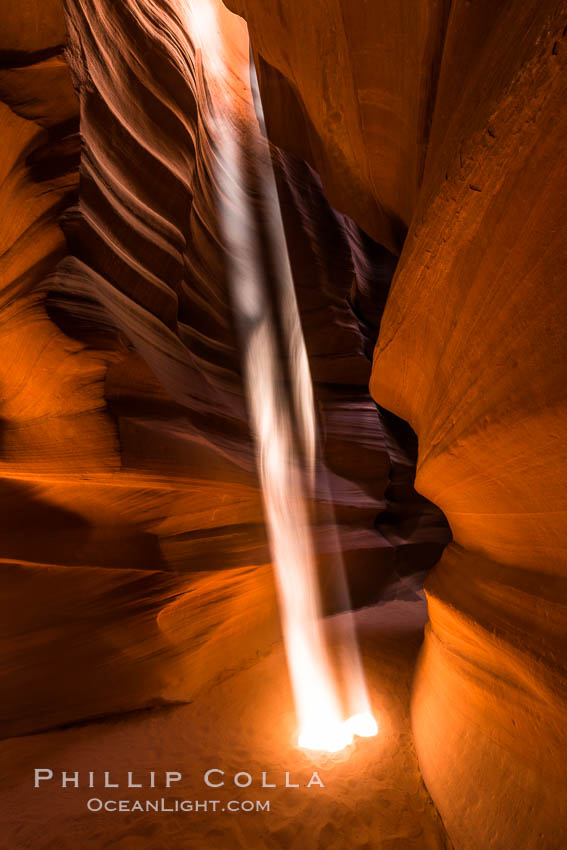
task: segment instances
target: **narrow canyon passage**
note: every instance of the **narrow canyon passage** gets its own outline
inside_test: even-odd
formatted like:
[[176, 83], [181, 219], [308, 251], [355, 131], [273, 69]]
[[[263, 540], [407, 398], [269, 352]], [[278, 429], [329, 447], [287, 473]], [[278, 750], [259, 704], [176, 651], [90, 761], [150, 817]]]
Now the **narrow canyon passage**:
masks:
[[[163, 79], [164, 91], [181, 104], [172, 121], [142, 137], [156, 107], [148, 99], [164, 69], [159, 48], [142, 87], [114, 45], [133, 45], [153, 18], [123, 20], [113, 11], [100, 18], [87, 2], [68, 5], [83, 134], [79, 204], [62, 222], [72, 252], [47, 282], [47, 316], [63, 333], [107, 360], [103, 396], [119, 427], [120, 469], [87, 473], [82, 504], [69, 472], [43, 470], [44, 504], [37, 506], [39, 528], [59, 525], [63, 536], [74, 512], [87, 510], [88, 548], [77, 533], [79, 564], [64, 564], [41, 577], [53, 620], [71, 616], [75, 637], [55, 669], [49, 638], [40, 634], [34, 652], [51, 666], [53, 693], [65, 687], [69, 701], [53, 700], [44, 687], [2, 746], [9, 793], [5, 836], [9, 846], [178, 847], [280, 847], [297, 832], [303, 847], [377, 846], [447, 847], [443, 826], [422, 784], [409, 728], [409, 685], [426, 615], [421, 579], [449, 536], [442, 516], [412, 491], [412, 448], [406, 453], [367, 392], [369, 356], [396, 259], [329, 207], [317, 176], [303, 163], [267, 146], [251, 87], [247, 27], [219, 3], [198, 0], [171, 8], [172, 45], [185, 44], [177, 75]], [[271, 811], [222, 815], [210, 810], [175, 816], [112, 819], [88, 810], [81, 786], [66, 797], [66, 837], [56, 828], [63, 811], [48, 789], [41, 788], [21, 817], [31, 756], [39, 746], [45, 765], [83, 764], [104, 775], [109, 763], [158, 772], [177, 769], [186, 777], [182, 797], [211, 798], [201, 778], [207, 768], [272, 774], [299, 773], [303, 791], [309, 770], [320, 769], [325, 787], [311, 787], [305, 799], [293, 788], [257, 790]], [[147, 138], [157, 143], [146, 168], [160, 169], [171, 190], [147, 192], [147, 172], [136, 175], [136, 160], [147, 155]], [[176, 227], [184, 237], [183, 278], [170, 285], [176, 251], [167, 242]], [[124, 530], [142, 508], [146, 539]], [[55, 491], [70, 518], [47, 515]], [[127, 71], [132, 98], [123, 97], [115, 79]], [[109, 537], [109, 508], [119, 521]], [[349, 593], [362, 609], [354, 621]], [[363, 659], [358, 655], [357, 621], [361, 628]], [[113, 800], [114, 789], [102, 789], [102, 800]], [[179, 317], [172, 323], [170, 308], [177, 301]], [[46, 552], [42, 539], [30, 559]], [[134, 265], [140, 278], [126, 283]], [[335, 758], [315, 751], [339, 750]]]
[[0, 621], [0, 776], [3, 790], [0, 846], [10, 850], [133, 849], [301, 850], [564, 850], [567, 815], [566, 662], [567, 397], [566, 360], [567, 0], [418, 0], [27, 0], [0, 0]]

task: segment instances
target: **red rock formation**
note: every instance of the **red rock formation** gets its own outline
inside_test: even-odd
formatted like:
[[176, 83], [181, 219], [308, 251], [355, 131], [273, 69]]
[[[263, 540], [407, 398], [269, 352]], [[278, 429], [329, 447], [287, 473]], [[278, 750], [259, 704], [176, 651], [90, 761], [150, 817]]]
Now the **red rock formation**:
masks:
[[375, 398], [410, 422], [419, 435], [418, 490], [444, 509], [456, 539], [428, 581], [430, 620], [414, 693], [413, 721], [424, 778], [458, 847], [560, 847], [564, 821], [565, 753], [565, 559], [563, 542], [566, 525], [565, 325], [567, 310], [562, 276], [566, 247], [565, 66], [564, 30], [567, 10], [555, 4], [523, 3], [505, 9], [489, 4], [455, 5], [450, 18], [423, 190], [382, 324], [370, 387]]
[[[231, 0], [230, 6], [248, 18], [268, 109], [268, 126], [277, 142], [317, 164], [333, 202], [390, 248], [402, 222], [410, 226], [381, 327], [371, 381], [373, 398], [411, 423], [419, 438], [418, 490], [445, 510], [455, 538], [427, 583], [431, 619], [416, 681], [413, 716], [416, 740], [425, 780], [458, 848], [560, 847], [565, 819], [565, 735], [565, 554], [565, 307], [562, 270], [565, 264], [565, 4], [548, 2], [417, 4], [408, 15], [404, 4], [300, 3], [268, 4], [254, 0]], [[293, 107], [305, 130], [300, 137], [277, 117]], [[425, 147], [428, 153], [424, 172], [416, 165]]]
[[273, 142], [301, 156], [319, 171], [330, 203], [353, 218], [368, 234], [391, 250], [399, 252], [414, 211], [421, 182], [449, 2], [436, 0], [426, 2], [354, 3], [349, 0], [317, 0], [282, 4], [279, 0], [229, 0], [225, 5], [247, 18], [265, 106], [268, 133]]
[[[277, 153], [277, 176], [318, 399], [332, 491], [348, 566], [362, 599], [405, 569], [405, 558], [439, 545], [438, 516], [409, 490], [410, 467], [398, 426], [375, 413], [365, 389], [369, 371], [364, 359], [378, 330], [393, 260], [409, 228], [382, 323], [371, 379], [371, 392], [379, 404], [408, 421], [419, 437], [418, 490], [446, 511], [455, 539], [428, 581], [430, 621], [414, 687], [413, 724], [424, 778], [458, 848], [560, 848], [564, 809], [565, 625], [565, 305], [561, 276], [565, 255], [565, 4], [546, 1], [399, 4], [230, 2], [249, 21], [270, 138], [288, 153]], [[6, 2], [14, 22], [2, 42], [3, 202], [18, 213], [2, 230], [4, 390], [2, 397], [2, 484], [11, 644], [4, 667], [19, 674], [5, 707], [5, 735], [166, 700], [186, 699], [207, 679], [250, 656], [274, 634], [275, 619], [258, 491], [233, 336], [210, 166], [215, 155], [206, 123], [206, 84], [179, 4], [68, 1], [70, 59], [80, 103], [80, 119], [61, 50], [64, 35], [59, 5], [32, 6], [34, 28]], [[319, 504], [318, 546], [324, 563], [326, 540], [324, 506]], [[236, 22], [225, 16], [234, 51], [245, 51]], [[77, 194], [77, 127], [82, 137], [81, 185]], [[317, 169], [337, 215], [328, 207], [318, 179], [301, 159]], [[23, 622], [13, 600], [31, 599]], [[22, 533], [21, 515], [32, 521], [35, 535]], [[63, 212], [66, 244], [56, 223]], [[373, 245], [360, 227], [386, 247]]]
[[[214, 388], [191, 407], [213, 423], [196, 430], [159, 381], [185, 389], [184, 402], [204, 384], [179, 330], [177, 287], [183, 287], [185, 234], [179, 232], [175, 217], [190, 226], [191, 192], [187, 153], [193, 146], [188, 126], [185, 148], [177, 133], [164, 153], [167, 132], [156, 130], [161, 115], [154, 103], [155, 127], [139, 126], [133, 149], [126, 146], [145, 107], [136, 108], [135, 85], [126, 92], [135, 102], [121, 117], [115, 97], [105, 101], [115, 68], [100, 49], [105, 42], [112, 51], [129, 45], [117, 25], [89, 6], [93, 30], [79, 5], [73, 9], [76, 43], [70, 48], [81, 100], [77, 103], [63, 49], [65, 34], [60, 6], [54, 7], [59, 29], [41, 28], [33, 40], [23, 17], [15, 27], [0, 75], [4, 147], [3, 206], [14, 214], [4, 228], [2, 333], [3, 371], [2, 510], [6, 643], [2, 665], [12, 684], [1, 709], [3, 736], [163, 702], [186, 699], [207, 679], [249, 657], [278, 634], [259, 495], [248, 447], [248, 472], [225, 460], [222, 440], [211, 441], [217, 416]], [[233, 407], [242, 446], [247, 446], [243, 404], [237, 395]], [[212, 342], [218, 354], [210, 368], [222, 373], [223, 345], [220, 333]], [[229, 327], [227, 302], [212, 291], [206, 309], [221, 305]], [[83, 145], [79, 192], [77, 182], [79, 125]], [[128, 36], [142, 38], [145, 14]], [[163, 169], [151, 191], [145, 174]], [[178, 115], [192, 121], [193, 109], [182, 103]], [[92, 76], [82, 67], [89, 45]], [[150, 87], [158, 72], [150, 65], [146, 81]], [[187, 100], [186, 77], [176, 89]], [[140, 101], [148, 91], [141, 83], [137, 90]], [[58, 224], [63, 212], [66, 241]], [[126, 60], [120, 70], [132, 73]]]
[[[71, 0], [66, 4], [67, 42], [60, 4], [20, 12], [4, 2], [1, 14], [12, 21], [3, 45], [0, 93], [6, 140], [3, 201], [14, 217], [1, 231], [6, 246], [1, 343], [6, 371], [0, 411], [4, 424], [0, 477], [8, 641], [2, 663], [11, 676], [10, 696], [2, 703], [2, 735], [13, 735], [96, 716], [190, 698], [204, 682], [254, 656], [279, 634], [269, 560], [226, 281], [226, 262], [217, 217], [207, 83], [193, 45], [184, 4]], [[434, 562], [448, 533], [417, 499], [409, 481], [399, 488], [389, 478], [412, 476], [412, 464], [390, 439], [368, 394], [369, 360], [393, 268], [393, 258], [328, 206], [316, 174], [297, 159], [282, 153], [276, 168], [320, 410], [323, 442], [341, 546], [357, 604], [383, 596], [414, 596], [415, 585], [402, 575]], [[322, 573], [338, 539], [330, 534], [329, 495], [323, 488], [313, 512]], [[248, 43], [242, 21], [223, 11], [230, 49], [247, 61]], [[258, 132], [247, 80], [235, 79], [235, 96], [250, 132]], [[21, 612], [16, 602], [30, 599]]]

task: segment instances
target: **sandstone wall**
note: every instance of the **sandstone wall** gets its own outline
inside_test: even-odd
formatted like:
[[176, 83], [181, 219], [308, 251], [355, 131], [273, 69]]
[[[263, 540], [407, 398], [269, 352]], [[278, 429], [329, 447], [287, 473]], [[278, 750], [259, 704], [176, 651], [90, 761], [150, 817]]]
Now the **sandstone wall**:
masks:
[[[259, 67], [275, 139], [317, 165], [331, 199], [380, 242], [392, 248], [409, 227], [381, 326], [370, 384], [376, 402], [411, 423], [420, 440], [416, 488], [444, 510], [455, 538], [426, 583], [431, 615], [414, 689], [413, 723], [424, 779], [458, 848], [559, 848], [565, 816], [565, 665], [566, 398], [566, 203], [565, 108], [567, 7], [556, 2], [464, 2], [379, 3], [261, 3], [254, 0], [231, 0], [230, 6], [248, 18]], [[291, 134], [280, 118], [289, 108], [303, 124], [303, 134]]]
[[[1, 665], [7, 682], [0, 735], [14, 735], [97, 716], [188, 699], [207, 681], [247, 662], [279, 635], [270, 564], [226, 279], [227, 257], [220, 236], [214, 175], [215, 159], [207, 103], [210, 91], [193, 43], [186, 2], [68, 0], [67, 4], [14, 4], [5, 0], [0, 9], [9, 26], [2, 32], [0, 82], [2, 196], [2, 353], [0, 485], [5, 642]], [[416, 586], [407, 576], [435, 561], [448, 535], [444, 522], [412, 490], [413, 460], [387, 432], [367, 390], [371, 354], [393, 269], [393, 257], [329, 207], [316, 174], [289, 153], [275, 158], [317, 399], [339, 537], [330, 533], [329, 492], [322, 491], [314, 509], [316, 545], [323, 571], [339, 539], [358, 605], [385, 595], [413, 596]], [[234, 106], [242, 121], [242, 158], [253, 171], [245, 134], [258, 131], [248, 80], [234, 73]], [[243, 22], [217, 5], [235, 68], [248, 63], [248, 42]], [[261, 220], [253, 181], [249, 198]], [[269, 284], [271, 258], [263, 269]], [[375, 522], [384, 513], [384, 532]]]

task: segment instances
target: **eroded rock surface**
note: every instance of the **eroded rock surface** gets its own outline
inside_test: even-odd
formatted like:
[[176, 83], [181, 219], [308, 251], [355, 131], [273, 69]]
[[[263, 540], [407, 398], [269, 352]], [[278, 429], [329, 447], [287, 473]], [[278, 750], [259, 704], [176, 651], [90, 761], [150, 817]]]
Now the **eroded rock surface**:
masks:
[[349, 0], [315, 0], [309, 3], [274, 0], [229, 0], [226, 5], [246, 18], [257, 59], [260, 85], [266, 107], [267, 130], [274, 143], [293, 151], [318, 169], [331, 204], [355, 219], [368, 234], [394, 252], [399, 252], [413, 215], [422, 178], [449, 3], [439, 0], [368, 3], [354, 3]]
[[564, 543], [566, 524], [565, 301], [565, 150], [565, 6], [525, 3], [506, 10], [485, 4], [455, 4], [450, 19], [423, 190], [392, 289], [376, 349], [371, 389], [375, 398], [410, 422], [419, 436], [418, 490], [445, 510], [455, 538], [427, 583], [430, 620], [415, 686], [413, 716], [418, 751], [427, 784], [458, 846], [559, 848], [565, 816], [565, 703], [566, 565]]
[[[271, 570], [226, 278], [228, 257], [220, 235], [206, 74], [193, 42], [186, 3], [68, 1], [65, 5], [0, 7], [10, 26], [3, 34], [0, 92], [4, 131], [2, 201], [10, 214], [3, 227], [2, 394], [1, 502], [7, 641], [3, 663], [11, 684], [2, 709], [2, 735], [13, 735], [146, 706], [188, 700], [204, 683], [252, 658], [280, 635]], [[371, 354], [396, 259], [329, 206], [316, 174], [293, 154], [274, 151], [277, 179], [320, 415], [322, 449], [329, 469], [312, 510], [321, 574], [340, 545], [356, 605], [385, 597], [414, 598], [418, 586], [409, 577], [435, 562], [448, 536], [447, 526], [418, 500], [411, 486], [413, 462], [389, 436], [367, 388]], [[243, 160], [252, 160], [245, 134], [259, 133], [247, 79], [233, 72], [234, 106], [241, 116]], [[248, 65], [248, 42], [243, 22], [217, 5], [234, 68]], [[403, 467], [404, 488], [392, 486]], [[259, 205], [251, 182], [250, 202]]]
[[[430, 621], [414, 687], [413, 725], [424, 778], [457, 848], [559, 848], [562, 844], [565, 731], [565, 297], [565, 29], [565, 3], [426, 2], [420, 5], [230, 1], [248, 19], [270, 137], [277, 146], [276, 173], [319, 410], [332, 499], [354, 595], [416, 593], [416, 569], [435, 560], [447, 535], [439, 514], [412, 490], [412, 435], [375, 408], [367, 393], [368, 357], [380, 328], [370, 385], [374, 400], [411, 424], [419, 440], [417, 489], [446, 513], [455, 539], [428, 580]], [[67, 1], [69, 52], [64, 56], [64, 16], [58, 3], [1, 7], [12, 23], [1, 37], [2, 204], [15, 212], [2, 229], [2, 483], [4, 558], [11, 642], [4, 663], [12, 684], [4, 709], [6, 735], [156, 703], [188, 699], [206, 680], [243, 663], [278, 634], [263, 520], [226, 284], [227, 258], [219, 236], [204, 80], [181, 3]], [[327, 503], [321, 493], [313, 514], [322, 570], [329, 545]], [[257, 130], [246, 80], [234, 80], [244, 126]], [[247, 54], [241, 23], [222, 13], [232, 50]], [[17, 618], [14, 600], [33, 600]], [[395, 259], [402, 252], [382, 319]]]
[[[267, 115], [279, 143], [317, 163], [333, 202], [389, 248], [401, 220], [409, 229], [381, 326], [370, 386], [375, 401], [410, 422], [419, 439], [417, 490], [444, 510], [455, 538], [427, 583], [431, 618], [415, 685], [413, 718], [418, 751], [427, 784], [457, 846], [465, 848], [560, 847], [565, 816], [565, 657], [566, 602], [564, 541], [566, 524], [565, 303], [565, 33], [567, 10], [564, 3], [420, 3], [406, 16], [404, 4], [278, 3], [232, 0], [231, 6], [247, 16], [260, 69], [260, 84], [275, 106]], [[298, 139], [278, 117], [293, 107], [306, 130]], [[419, 139], [425, 148], [424, 170], [415, 169]], [[394, 145], [398, 129], [405, 142]]]

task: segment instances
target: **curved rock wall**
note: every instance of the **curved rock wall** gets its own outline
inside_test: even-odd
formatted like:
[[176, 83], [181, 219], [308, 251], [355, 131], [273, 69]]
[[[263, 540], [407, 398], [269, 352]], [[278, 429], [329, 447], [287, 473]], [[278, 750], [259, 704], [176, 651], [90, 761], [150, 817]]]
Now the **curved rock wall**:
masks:
[[[333, 499], [353, 587], [362, 602], [393, 587], [401, 574], [436, 556], [446, 534], [438, 515], [411, 490], [411, 440], [385, 412], [379, 415], [366, 393], [368, 353], [381, 326], [370, 385], [377, 403], [410, 422], [419, 438], [418, 490], [446, 511], [455, 539], [428, 580], [430, 619], [414, 690], [413, 723], [424, 777], [457, 848], [559, 848], [562, 844], [565, 731], [565, 319], [565, 80], [567, 7], [550, 1], [403, 4], [279, 3], [233, 0], [230, 5], [249, 19], [270, 138], [280, 146], [276, 171], [316, 390]], [[12, 684], [3, 705], [3, 735], [16, 734], [82, 718], [187, 698], [206, 680], [249, 657], [277, 633], [261, 508], [235, 350], [211, 175], [215, 153], [205, 121], [207, 89], [181, 2], [68, 0], [69, 53], [78, 103], [63, 53], [64, 19], [59, 3], [17, 5], [4, 0], [0, 79], [2, 206], [14, 212], [2, 228], [2, 437], [0, 462], [5, 602], [10, 646], [1, 663]], [[239, 22], [224, 16], [234, 50], [247, 52]], [[385, 314], [380, 323], [394, 261], [409, 228]], [[327, 538], [323, 509], [316, 534], [323, 565]], [[239, 80], [242, 109], [252, 122], [249, 91]], [[337, 214], [327, 204], [318, 178], [302, 160], [317, 168]]]
[[385, 313], [375, 356], [371, 388], [374, 398], [409, 421], [420, 437], [416, 487], [445, 511], [455, 538], [427, 582], [430, 619], [414, 692], [413, 723], [425, 781], [458, 847], [559, 848], [565, 817], [565, 702], [566, 566], [564, 540], [567, 520], [565, 334], [566, 199], [565, 108], [567, 10], [563, 4], [523, 3], [503, 8], [488, 4], [455, 4], [450, 18], [424, 186]]
[[[388, 247], [410, 225], [380, 329], [370, 385], [375, 401], [410, 422], [420, 440], [416, 489], [444, 509], [455, 538], [426, 583], [431, 617], [415, 683], [413, 722], [424, 778], [458, 848], [559, 848], [565, 816], [565, 635], [566, 629], [565, 550], [566, 506], [565, 326], [567, 319], [564, 280], [566, 235], [565, 80], [567, 7], [554, 1], [413, 3], [410, 16], [404, 4], [260, 3], [255, 0], [231, 0], [230, 5], [248, 18], [266, 98], [272, 97], [271, 127], [278, 142], [315, 163], [335, 204]], [[298, 139], [277, 117], [290, 109], [305, 129]], [[426, 148], [424, 172], [415, 164]]]
[[256, 56], [268, 134], [274, 143], [290, 150], [312, 164], [321, 175], [326, 193], [332, 205], [354, 219], [369, 235], [395, 253], [399, 253], [415, 208], [421, 183], [448, 10], [450, 0], [437, 0], [370, 3], [347, 0], [313, 0], [307, 3], [276, 0], [230, 0], [225, 5], [246, 18]]
[[[46, 6], [17, 10], [6, 1], [1, 14], [14, 25], [5, 37], [0, 84], [6, 138], [4, 200], [14, 219], [1, 233], [6, 242], [2, 348], [7, 366], [0, 406], [3, 423], [0, 477], [8, 643], [1, 665], [12, 681], [2, 709], [2, 735], [15, 735], [95, 716], [190, 698], [205, 681], [243, 663], [279, 635], [270, 564], [225, 277], [227, 262], [217, 220], [214, 147], [208, 125], [208, 84], [192, 41], [186, 2], [68, 0], [64, 10], [54, 2], [46, 19]], [[418, 585], [411, 576], [436, 560], [447, 538], [447, 526], [412, 491], [413, 461], [387, 432], [367, 389], [372, 350], [395, 260], [328, 205], [317, 176], [292, 154], [276, 154], [276, 169], [316, 391], [338, 533], [356, 604], [387, 596], [412, 597]], [[329, 493], [322, 489], [314, 510], [316, 543], [323, 573], [338, 537], [330, 533]], [[242, 22], [218, 5], [222, 26], [239, 65], [248, 61], [248, 40]], [[235, 103], [248, 132], [258, 132], [247, 79], [234, 78]]]
[[[186, 699], [206, 680], [252, 656], [279, 635], [261, 506], [233, 349], [228, 303], [222, 287], [224, 259], [202, 208], [214, 204], [196, 178], [195, 135], [197, 124], [192, 46], [174, 9], [167, 16], [150, 2], [142, 8], [76, 2], [66, 9], [71, 40], [66, 54], [63, 9], [55, 3], [51, 12], [60, 25], [54, 35], [48, 26], [31, 39], [26, 13], [16, 23], [0, 75], [5, 147], [4, 201], [13, 214], [12, 225], [4, 228], [3, 330], [2, 447], [3, 602], [7, 636], [1, 667], [11, 682], [2, 710], [2, 735], [13, 735], [100, 715]], [[183, 320], [191, 299], [183, 296], [199, 273], [202, 287], [192, 286], [191, 326]], [[192, 204], [193, 191], [201, 192], [201, 209]], [[27, 34], [20, 48], [18, 32]], [[246, 458], [239, 465], [230, 454]]]

